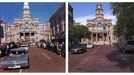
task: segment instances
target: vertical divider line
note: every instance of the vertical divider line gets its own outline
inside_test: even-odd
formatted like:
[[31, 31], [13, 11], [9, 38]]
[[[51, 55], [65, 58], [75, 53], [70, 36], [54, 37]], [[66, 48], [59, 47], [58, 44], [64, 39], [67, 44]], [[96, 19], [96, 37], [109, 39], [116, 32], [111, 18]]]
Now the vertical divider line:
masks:
[[66, 73], [68, 73], [68, 60], [69, 62], [68, 57], [68, 1], [64, 2], [67, 4], [65, 5], [66, 11], [66, 15], [65, 13], [66, 17], [66, 59], [65, 57], [66, 61], [65, 63], [66, 67]]

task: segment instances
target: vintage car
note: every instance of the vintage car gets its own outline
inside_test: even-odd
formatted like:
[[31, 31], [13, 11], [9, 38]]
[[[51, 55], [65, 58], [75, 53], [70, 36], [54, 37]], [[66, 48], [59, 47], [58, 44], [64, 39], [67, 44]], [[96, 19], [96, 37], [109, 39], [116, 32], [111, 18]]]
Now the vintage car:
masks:
[[29, 66], [29, 59], [25, 49], [23, 48], [14, 48], [10, 50], [7, 56], [4, 57], [0, 64], [1, 68], [4, 69], [11, 69], [24, 68], [28, 68]]

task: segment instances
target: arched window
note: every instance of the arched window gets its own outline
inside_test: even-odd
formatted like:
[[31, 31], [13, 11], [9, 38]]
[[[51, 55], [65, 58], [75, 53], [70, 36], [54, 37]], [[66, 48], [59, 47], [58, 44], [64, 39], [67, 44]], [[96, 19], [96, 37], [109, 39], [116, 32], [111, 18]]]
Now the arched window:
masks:
[[96, 24], [98, 25], [93, 25], [92, 29], [95, 31], [104, 31], [105, 27], [103, 26], [106, 26], [101, 24], [101, 23]]

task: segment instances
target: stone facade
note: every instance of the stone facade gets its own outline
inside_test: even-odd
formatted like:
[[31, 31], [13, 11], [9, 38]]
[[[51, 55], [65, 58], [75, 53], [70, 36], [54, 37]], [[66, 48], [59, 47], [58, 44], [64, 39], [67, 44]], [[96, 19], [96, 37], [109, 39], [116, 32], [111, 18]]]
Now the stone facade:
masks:
[[68, 23], [73, 25], [73, 20], [74, 22], [73, 17], [73, 9], [71, 5], [69, 3], [68, 6]]
[[[49, 25], [50, 27], [49, 23], [40, 24], [39, 19], [37, 18], [32, 18], [30, 14], [30, 10], [29, 5], [27, 2], [25, 2], [23, 8], [23, 13], [22, 17], [18, 19], [14, 19], [14, 22], [12, 26], [11, 24], [9, 29], [7, 29], [5, 30], [9, 32], [4, 32], [7, 33], [5, 34], [10, 33], [10, 40], [7, 41], [11, 42], [24, 42], [29, 43], [36, 42], [42, 40], [42, 39], [47, 41], [50, 40], [51, 35], [51, 31]], [[6, 36], [2, 39], [6, 39], [8, 37]]]
[[49, 21], [50, 23], [50, 27], [52, 31], [52, 40], [57, 40], [64, 39], [65, 41], [65, 22], [66, 24], [65, 19], [65, 3], [62, 3], [62, 4], [51, 17]]
[[90, 37], [90, 41], [94, 44], [98, 45], [107, 44], [111, 44], [113, 41], [113, 31], [112, 20], [110, 19], [105, 19], [104, 16], [103, 12], [102, 5], [101, 3], [97, 3], [96, 6], [96, 18], [95, 19], [91, 19], [87, 20], [87, 26], [89, 30], [90, 34], [91, 33]]

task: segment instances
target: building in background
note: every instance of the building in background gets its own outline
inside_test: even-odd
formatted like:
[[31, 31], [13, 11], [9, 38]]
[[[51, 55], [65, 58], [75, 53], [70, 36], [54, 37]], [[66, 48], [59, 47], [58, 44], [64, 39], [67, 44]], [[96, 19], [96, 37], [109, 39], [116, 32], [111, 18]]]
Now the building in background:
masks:
[[68, 6], [68, 23], [72, 25], [73, 25], [74, 20], [73, 19], [73, 9], [71, 5], [69, 3]]
[[51, 23], [47, 22], [44, 24], [40, 26], [42, 26], [41, 29], [41, 33], [40, 31], [41, 36], [44, 36], [40, 39], [42, 40], [46, 40], [46, 42], [50, 42], [51, 40], [51, 33], [50, 24]]
[[49, 20], [50, 24], [50, 26], [52, 33], [52, 40], [55, 41], [59, 42], [60, 43], [65, 43], [65, 23], [66, 25], [65, 20], [65, 3], [62, 3], [62, 4], [51, 17]]
[[111, 44], [113, 40], [113, 31], [112, 20], [110, 19], [105, 19], [104, 17], [102, 5], [101, 3], [97, 3], [96, 6], [96, 18], [95, 19], [91, 19], [87, 20], [87, 27], [88, 27], [91, 34], [90, 39], [90, 41], [94, 43], [95, 44], [99, 45], [104, 44]]
[[1, 43], [7, 43], [11, 42], [11, 35], [10, 37], [11, 33], [11, 26], [5, 22], [4, 21], [1, 25], [3, 29], [3, 37], [1, 39]]
[[[12, 30], [10, 37], [11, 35], [11, 40], [9, 41], [14, 42], [25, 42], [30, 43], [34, 42], [39, 41], [42, 39], [43, 39], [47, 37], [43, 27], [46, 25], [44, 24], [40, 24], [39, 19], [37, 18], [32, 18], [30, 14], [30, 8], [28, 3], [26, 2], [25, 1], [23, 8], [23, 13], [22, 17], [18, 19], [14, 19], [14, 22], [12, 26], [11, 24], [11, 32]], [[44, 40], [48, 41], [46, 39]]]

